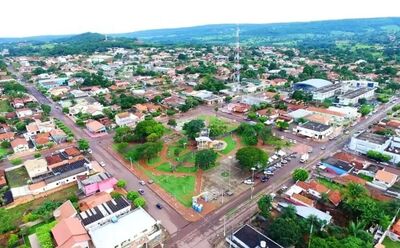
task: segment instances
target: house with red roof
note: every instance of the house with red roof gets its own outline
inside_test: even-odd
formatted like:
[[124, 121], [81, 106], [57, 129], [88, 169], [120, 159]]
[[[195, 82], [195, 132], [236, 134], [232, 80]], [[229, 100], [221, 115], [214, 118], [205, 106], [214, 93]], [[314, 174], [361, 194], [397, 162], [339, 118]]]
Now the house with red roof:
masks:
[[390, 229], [388, 233], [388, 236], [391, 240], [396, 241], [400, 241], [400, 219], [398, 219], [393, 225]]

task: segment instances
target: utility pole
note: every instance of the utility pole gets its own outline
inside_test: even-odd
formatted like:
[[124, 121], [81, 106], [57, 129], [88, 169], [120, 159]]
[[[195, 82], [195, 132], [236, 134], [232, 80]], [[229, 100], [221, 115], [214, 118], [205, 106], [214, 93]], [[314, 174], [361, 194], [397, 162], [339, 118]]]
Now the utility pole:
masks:
[[226, 235], [226, 215], [224, 215], [223, 222], [224, 220], [223, 229], [223, 234], [225, 238]]

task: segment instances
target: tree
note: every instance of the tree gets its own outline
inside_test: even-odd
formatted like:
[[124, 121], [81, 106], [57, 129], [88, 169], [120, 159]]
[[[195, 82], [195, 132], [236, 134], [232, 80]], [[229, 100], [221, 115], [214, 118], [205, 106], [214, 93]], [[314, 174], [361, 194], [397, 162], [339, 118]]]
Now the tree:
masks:
[[85, 121], [83, 119], [79, 118], [78, 118], [75, 123], [76, 123], [76, 125], [80, 127], [84, 127], [85, 125]]
[[115, 129], [115, 134], [113, 138], [114, 142], [119, 143], [126, 142], [130, 142], [134, 141], [134, 130], [127, 126], [123, 126]]
[[140, 194], [138, 192], [134, 191], [129, 191], [127, 194], [127, 199], [131, 201], [133, 203], [135, 199], [139, 198], [140, 196]]
[[26, 129], [26, 123], [24, 121], [20, 121], [15, 124], [15, 128], [19, 131], [25, 131]]
[[239, 149], [236, 154], [236, 158], [239, 162], [240, 166], [244, 169], [250, 169], [259, 165], [262, 167], [265, 167], [268, 160], [268, 155], [262, 150], [256, 147], [245, 147], [240, 149]]
[[210, 136], [212, 137], [216, 137], [226, 133], [227, 131], [227, 126], [225, 122], [219, 119], [214, 119], [210, 121], [209, 130], [210, 128]]
[[203, 120], [201, 120], [195, 119], [197, 120], [192, 120], [188, 122], [183, 125], [183, 129], [186, 133], [187, 136], [191, 139], [195, 139], [203, 128], [205, 127], [205, 124]]
[[269, 228], [269, 236], [275, 241], [284, 247], [288, 247], [293, 246], [302, 241], [302, 228], [299, 224], [299, 219], [295, 217], [294, 218], [284, 217], [277, 217], [272, 223]]
[[84, 139], [80, 139], [77, 141], [78, 147], [79, 149], [85, 151], [89, 149], [90, 147], [88, 140]]
[[373, 108], [372, 106], [367, 104], [363, 104], [363, 106], [362, 104], [359, 110], [359, 114], [360, 112], [362, 116], [365, 116], [372, 112]]
[[45, 104], [41, 104], [41, 108], [45, 116], [48, 116], [50, 114], [51, 110], [51, 106]]
[[196, 153], [195, 158], [195, 165], [199, 168], [206, 170], [214, 166], [217, 158], [217, 153], [210, 149], [204, 149], [206, 150], [201, 150]]
[[281, 131], [283, 130], [287, 130], [289, 127], [289, 123], [285, 121], [278, 121], [277, 123], [276, 121], [276, 125]]
[[348, 198], [353, 199], [365, 196], [367, 195], [367, 191], [365, 187], [360, 184], [356, 183], [349, 183], [347, 187], [347, 191], [346, 194]]
[[371, 150], [370, 149], [367, 153], [367, 157], [368, 157], [377, 161], [384, 162], [388, 162], [393, 158], [389, 155], [388, 155], [381, 153], [377, 151]]
[[127, 182], [125, 180], [122, 179], [118, 180], [117, 185], [116, 183], [117, 187], [121, 188], [125, 188], [127, 184]]
[[133, 201], [135, 207], [141, 207], [143, 208], [146, 204], [146, 202], [144, 198], [143, 197], [139, 197], [135, 199], [134, 202]]
[[270, 211], [272, 207], [272, 197], [269, 195], [264, 195], [264, 196], [260, 198], [257, 204], [261, 214], [263, 217], [268, 218], [270, 217]]
[[133, 132], [134, 132], [134, 139], [141, 142], [148, 141], [153, 141], [160, 139], [163, 135], [165, 131], [165, 130], [164, 126], [160, 123], [152, 119], [148, 119], [150, 120], [145, 120], [138, 123], [135, 128]]
[[63, 114], [64, 113], [65, 114], [69, 114], [69, 108], [65, 107], [62, 109]]
[[296, 100], [299, 101], [308, 102], [312, 101], [312, 94], [308, 92], [302, 91], [304, 90], [298, 90], [294, 91], [291, 97], [291, 98]]
[[0, 146], [5, 149], [7, 149], [11, 147], [11, 143], [10, 142], [5, 140], [6, 141], [1, 142], [1, 145]]
[[292, 177], [294, 181], [306, 181], [308, 179], [309, 175], [308, 171], [302, 168], [298, 168], [294, 170], [292, 174]]
[[272, 135], [272, 131], [270, 127], [268, 127], [264, 126], [260, 131], [259, 133], [259, 137], [260, 137], [263, 143], [264, 146], [267, 142], [267, 141], [271, 139]]

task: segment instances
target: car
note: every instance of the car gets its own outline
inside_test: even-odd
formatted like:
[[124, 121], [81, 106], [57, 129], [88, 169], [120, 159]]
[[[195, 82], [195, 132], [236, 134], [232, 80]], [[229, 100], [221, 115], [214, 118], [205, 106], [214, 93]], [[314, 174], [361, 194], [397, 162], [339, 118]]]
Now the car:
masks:
[[148, 184], [153, 184], [154, 182], [154, 181], [150, 179], [149, 181], [148, 179]]
[[159, 203], [157, 203], [156, 206], [158, 209], [162, 209], [164, 207]]
[[141, 185], [145, 185], [146, 184], [145, 181], [141, 180], [142, 181], [139, 181], [140, 186]]
[[98, 164], [100, 164], [100, 166], [105, 167], [106, 165], [104, 161], [102, 161]]
[[251, 179], [247, 179], [243, 181], [243, 183], [249, 185], [253, 185], [254, 183]]
[[296, 154], [291, 154], [290, 157], [292, 158], [296, 158]]
[[263, 176], [261, 179], [261, 182], [267, 182], [268, 181], [268, 177], [267, 176]]
[[90, 148], [86, 151], [90, 154], [92, 154], [92, 150]]
[[286, 160], [281, 160], [282, 165], [283, 164], [287, 164], [289, 162]]
[[277, 168], [281, 168], [282, 166], [282, 164], [278, 163], [274, 166]]
[[264, 171], [264, 174], [268, 176], [273, 176], [274, 174], [274, 172], [267, 170], [268, 171]]
[[232, 196], [234, 193], [232, 191], [228, 190], [226, 192], [225, 190], [225, 195], [230, 196]]
[[324, 146], [323, 146], [319, 149], [324, 150], [327, 148]]
[[290, 157], [286, 157], [285, 160], [290, 161], [291, 161], [291, 158]]
[[138, 192], [142, 195], [144, 195], [144, 190], [142, 189], [138, 189]]

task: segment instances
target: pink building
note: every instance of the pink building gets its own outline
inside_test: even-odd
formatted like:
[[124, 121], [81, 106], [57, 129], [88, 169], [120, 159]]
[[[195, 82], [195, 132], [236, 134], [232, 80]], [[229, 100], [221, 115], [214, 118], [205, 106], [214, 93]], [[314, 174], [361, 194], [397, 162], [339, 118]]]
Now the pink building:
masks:
[[87, 196], [94, 194], [98, 192], [105, 192], [109, 193], [113, 191], [113, 188], [117, 181], [110, 173], [106, 172], [103, 172], [89, 177], [85, 176], [80, 178], [78, 178], [78, 186], [81, 191]]

